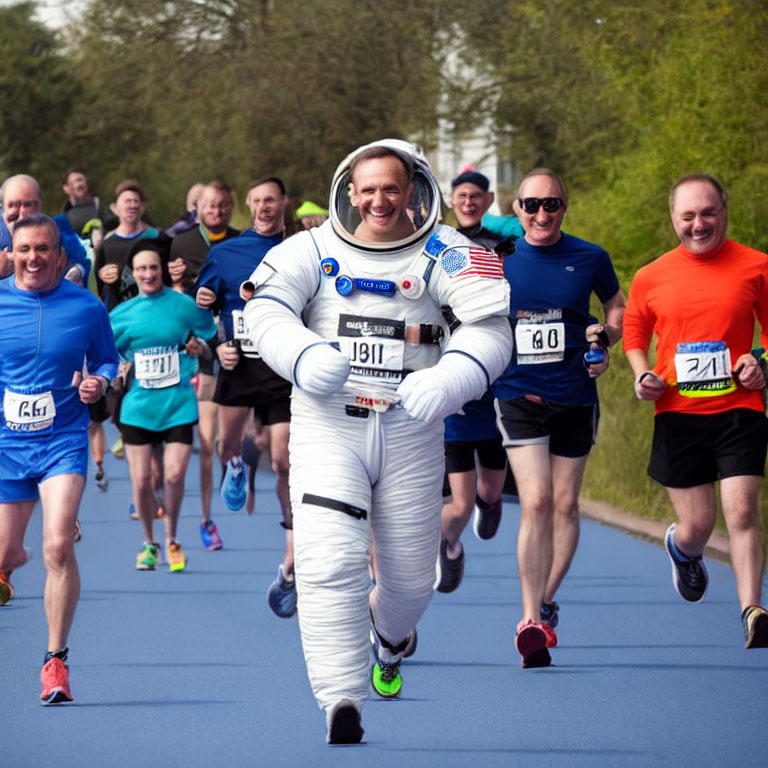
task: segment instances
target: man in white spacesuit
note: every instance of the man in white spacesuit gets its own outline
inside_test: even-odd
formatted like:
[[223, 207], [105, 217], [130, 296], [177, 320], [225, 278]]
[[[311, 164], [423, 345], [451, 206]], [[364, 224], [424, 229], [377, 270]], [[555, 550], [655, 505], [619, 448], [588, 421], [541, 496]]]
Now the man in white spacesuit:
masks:
[[[290, 483], [294, 522], [299, 622], [310, 683], [326, 718], [328, 743], [359, 743], [363, 734], [360, 716], [370, 680], [380, 696], [397, 696], [402, 684], [399, 667], [410, 629], [415, 627], [431, 599], [439, 537], [443, 467], [443, 418], [484, 393], [510, 360], [512, 344], [508, 321], [509, 290], [498, 259], [446, 226], [437, 226], [441, 196], [424, 156], [407, 142], [387, 139], [358, 149], [340, 164], [331, 187], [330, 220], [273, 248], [252, 275], [253, 298], [246, 305], [246, 322], [257, 349], [270, 367], [294, 383], [290, 446]], [[376, 544], [377, 584], [370, 592], [369, 569], [371, 532]], [[450, 331], [440, 310], [449, 306], [459, 325]], [[377, 658], [371, 671], [369, 633], [372, 623]]]

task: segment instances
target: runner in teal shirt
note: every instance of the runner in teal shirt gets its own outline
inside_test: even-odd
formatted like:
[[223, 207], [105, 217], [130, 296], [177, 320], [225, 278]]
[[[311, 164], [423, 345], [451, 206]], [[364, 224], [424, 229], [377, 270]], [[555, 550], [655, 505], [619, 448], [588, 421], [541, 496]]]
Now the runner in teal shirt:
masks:
[[184, 571], [186, 558], [176, 537], [179, 511], [184, 495], [185, 477], [192, 449], [194, 424], [198, 421], [197, 399], [191, 380], [198, 369], [196, 357], [208, 347], [199, 339], [210, 339], [216, 334], [216, 325], [209, 311], [198, 308], [192, 298], [167, 287], [170, 283], [167, 241], [146, 239], [135, 243], [128, 262], [139, 289], [139, 295], [117, 306], [110, 315], [118, 351], [122, 358], [132, 364], [129, 375], [130, 385], [121, 405], [119, 424], [129, 464], [134, 505], [142, 522], [144, 541], [136, 561], [137, 570], [153, 570], [160, 561], [160, 545], [154, 540], [153, 523], [159, 502], [152, 484], [152, 458], [160, 444], [164, 444], [162, 455], [164, 482], [164, 522], [166, 537], [165, 558], [171, 571]]
[[216, 325], [210, 312], [197, 307], [193, 298], [163, 286], [157, 293], [146, 294], [141, 292], [138, 296], [115, 307], [110, 316], [117, 349], [122, 358], [132, 363], [130, 387], [122, 402], [119, 422], [153, 431], [162, 431], [174, 426], [195, 423], [198, 419], [197, 400], [191, 380], [198, 368], [197, 360], [182, 351], [191, 334], [204, 340], [216, 335]]

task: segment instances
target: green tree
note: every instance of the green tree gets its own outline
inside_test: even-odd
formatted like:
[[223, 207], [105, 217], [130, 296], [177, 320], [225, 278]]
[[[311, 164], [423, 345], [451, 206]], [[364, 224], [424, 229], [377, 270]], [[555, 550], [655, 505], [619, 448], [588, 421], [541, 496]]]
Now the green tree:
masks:
[[359, 143], [389, 135], [414, 137], [428, 144], [433, 142], [439, 73], [436, 37], [440, 24], [438, 0], [419, 3], [399, 0], [384, 6], [371, 0], [318, 0], [311, 5], [291, 0], [276, 4], [259, 0], [180, 0], [160, 4], [146, 0], [91, 0], [84, 19], [70, 28], [70, 47], [83, 89], [90, 95], [69, 124], [73, 147], [110, 186], [122, 175], [138, 175], [146, 184], [156, 218], [168, 220], [176, 211], [189, 182], [218, 176], [241, 191], [252, 178], [276, 173], [284, 177], [293, 195], [325, 201], [334, 166]]
[[78, 84], [71, 78], [56, 35], [34, 19], [35, 5], [29, 1], [0, 9], [0, 125], [0, 179], [21, 172], [33, 175], [41, 183], [45, 205], [57, 198], [54, 190], [60, 187], [61, 163], [67, 138], [66, 121], [78, 98]]

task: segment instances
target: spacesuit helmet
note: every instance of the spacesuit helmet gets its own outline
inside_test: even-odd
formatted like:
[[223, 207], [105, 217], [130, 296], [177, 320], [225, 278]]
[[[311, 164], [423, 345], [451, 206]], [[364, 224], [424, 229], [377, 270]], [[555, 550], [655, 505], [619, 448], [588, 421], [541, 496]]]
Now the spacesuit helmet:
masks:
[[[441, 197], [438, 185], [423, 150], [417, 145], [399, 139], [385, 139], [362, 146], [347, 156], [336, 169], [331, 187], [329, 207], [329, 217], [335, 234], [348, 244], [362, 251], [394, 251], [411, 246], [428, 238], [441, 215]], [[351, 201], [352, 183], [351, 171], [357, 157], [377, 148], [382, 148], [399, 157], [408, 170], [412, 169], [412, 192], [405, 211], [413, 224], [413, 231], [398, 240], [384, 242], [372, 242], [356, 236], [362, 220], [359, 210]]]

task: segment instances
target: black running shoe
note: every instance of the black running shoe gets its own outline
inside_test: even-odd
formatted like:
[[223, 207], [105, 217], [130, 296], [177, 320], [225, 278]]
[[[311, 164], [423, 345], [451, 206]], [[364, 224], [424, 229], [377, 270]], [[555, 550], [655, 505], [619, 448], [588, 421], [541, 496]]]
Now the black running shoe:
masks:
[[474, 510], [473, 530], [477, 538], [481, 540], [487, 540], [491, 539], [496, 535], [500, 522], [502, 514], [502, 503], [501, 499], [494, 503], [487, 503], [477, 495]]
[[750, 606], [743, 612], [742, 617], [745, 634], [745, 649], [768, 647], [768, 612], [762, 606]]
[[361, 717], [359, 712], [352, 702], [347, 699], [342, 699], [332, 706], [328, 712], [327, 720], [328, 720], [326, 740], [328, 744], [357, 744], [361, 742], [364, 731], [361, 725]]
[[700, 602], [706, 594], [708, 583], [708, 575], [702, 556], [686, 556], [686, 560], [681, 560], [675, 553], [675, 548], [673, 542], [675, 525], [673, 522], [667, 530], [664, 542], [667, 553], [672, 564], [673, 582], [676, 590], [683, 599], [690, 602]]
[[437, 566], [437, 572], [435, 586], [436, 590], [443, 593], [449, 593], [454, 591], [458, 588], [462, 581], [464, 572], [464, 552], [462, 547], [461, 553], [457, 559], [450, 559], [447, 554], [448, 543], [445, 539], [441, 538]]

